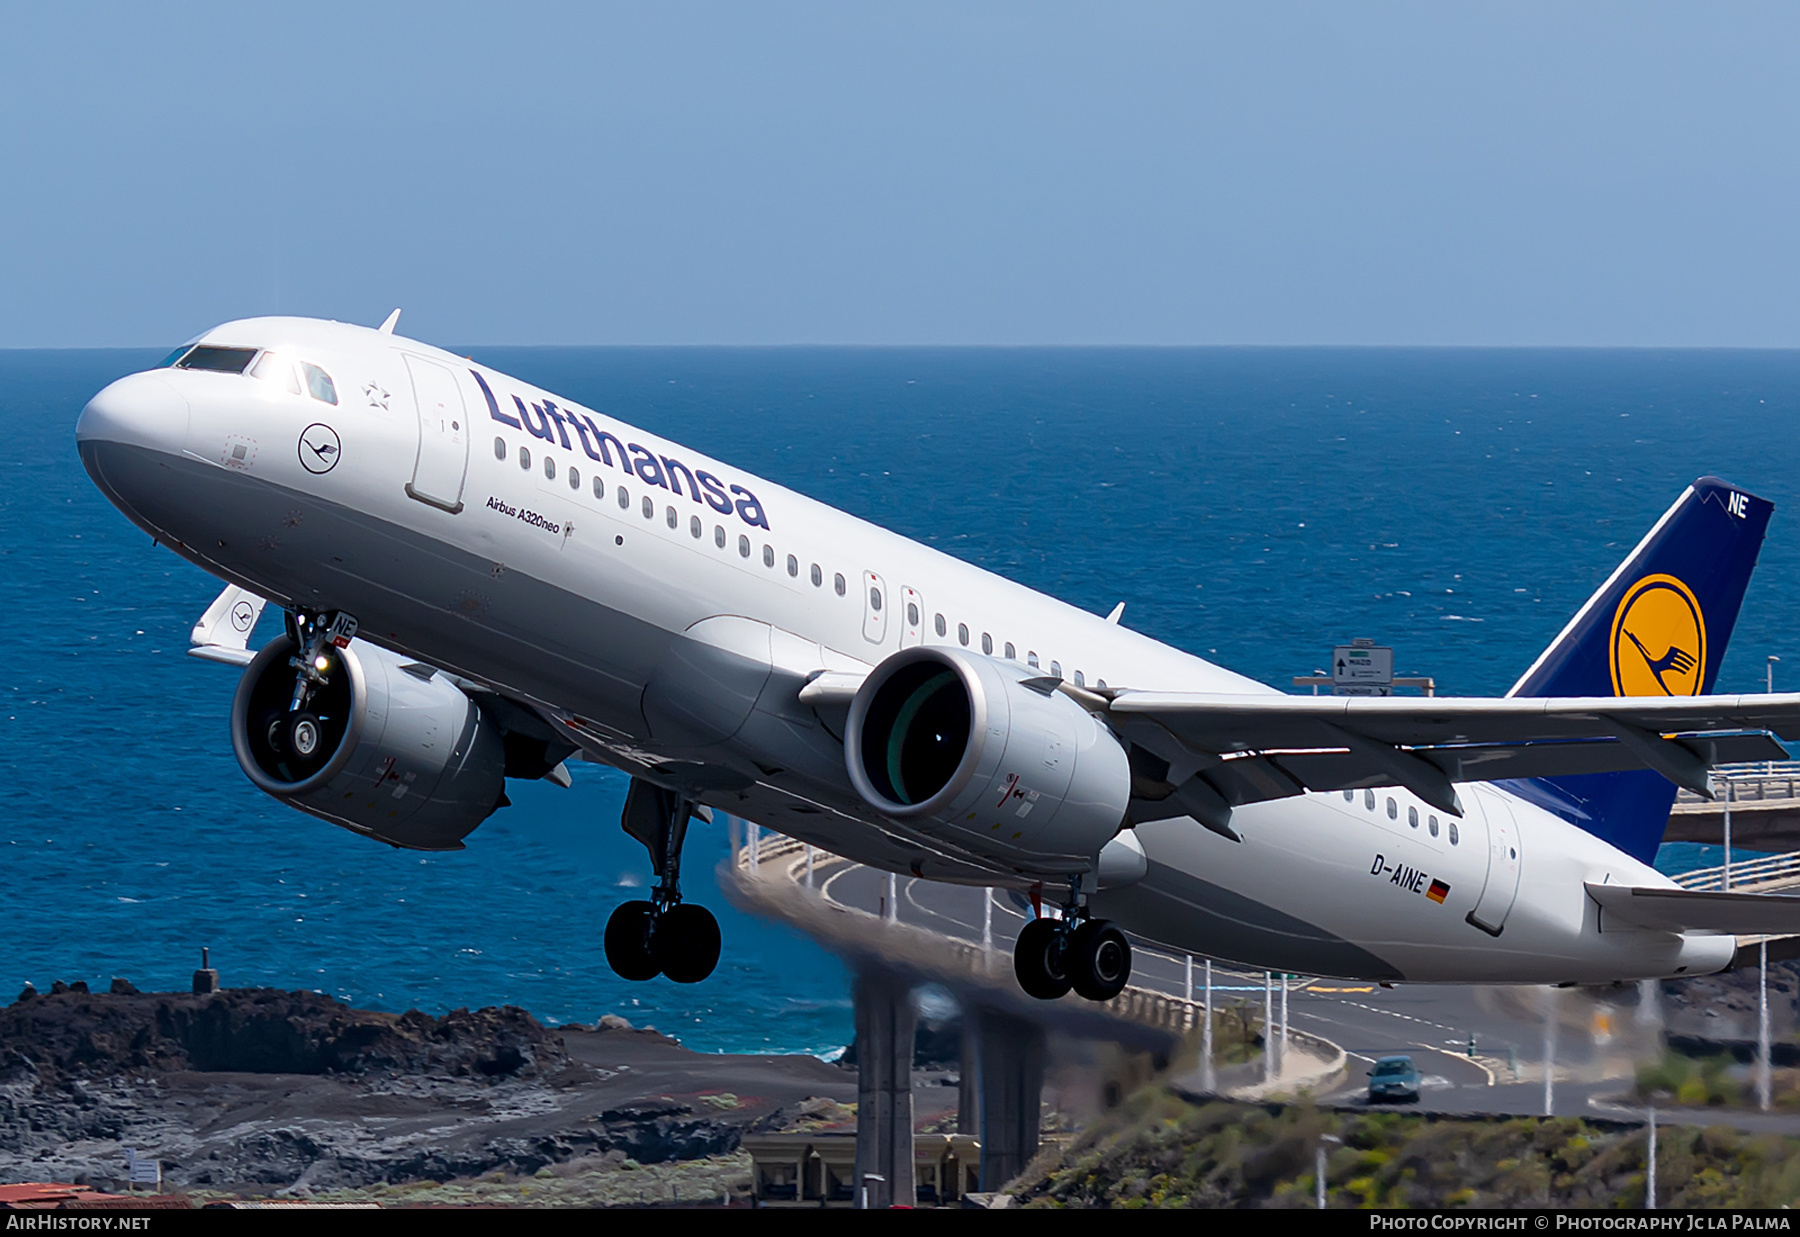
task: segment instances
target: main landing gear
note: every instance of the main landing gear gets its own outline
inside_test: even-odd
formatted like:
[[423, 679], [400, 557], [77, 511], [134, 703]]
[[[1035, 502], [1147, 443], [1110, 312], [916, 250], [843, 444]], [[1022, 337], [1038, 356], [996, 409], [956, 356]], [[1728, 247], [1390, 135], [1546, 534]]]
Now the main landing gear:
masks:
[[1131, 973], [1131, 949], [1125, 935], [1112, 921], [1091, 919], [1078, 877], [1071, 879], [1070, 897], [1061, 919], [1038, 917], [1026, 923], [1015, 945], [1015, 974], [1024, 993], [1038, 999], [1055, 1000], [1072, 990], [1088, 1000], [1106, 1002], [1121, 993]]
[[721, 952], [721, 934], [715, 917], [703, 907], [682, 902], [679, 887], [680, 856], [689, 820], [695, 816], [710, 821], [710, 811], [677, 794], [636, 778], [632, 780], [621, 822], [623, 829], [647, 847], [658, 882], [649, 900], [626, 901], [613, 912], [605, 929], [604, 946], [608, 963], [623, 979], [643, 981], [661, 974], [678, 983], [696, 983], [707, 978], [715, 968]]

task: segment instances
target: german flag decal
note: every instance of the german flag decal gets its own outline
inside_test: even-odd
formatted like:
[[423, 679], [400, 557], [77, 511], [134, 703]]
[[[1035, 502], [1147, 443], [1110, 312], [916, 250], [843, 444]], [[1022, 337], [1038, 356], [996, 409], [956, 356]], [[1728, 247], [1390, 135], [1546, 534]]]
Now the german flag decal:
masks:
[[1444, 904], [1450, 889], [1448, 884], [1440, 880], [1433, 879], [1426, 892], [1426, 896], [1435, 903]]

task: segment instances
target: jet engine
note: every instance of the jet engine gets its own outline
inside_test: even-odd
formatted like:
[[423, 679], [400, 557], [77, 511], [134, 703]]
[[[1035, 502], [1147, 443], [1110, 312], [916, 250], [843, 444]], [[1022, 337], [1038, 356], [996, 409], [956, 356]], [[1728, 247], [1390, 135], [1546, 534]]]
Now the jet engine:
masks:
[[433, 669], [360, 641], [326, 652], [325, 683], [315, 688], [302, 709], [291, 711], [298, 671], [291, 663], [298, 645], [285, 634], [264, 647], [247, 667], [234, 698], [231, 719], [232, 745], [241, 768], [258, 788], [300, 810], [395, 846], [434, 851], [463, 849], [461, 840], [502, 804], [505, 761], [503, 733], [464, 692]]
[[845, 732], [846, 767], [857, 792], [881, 814], [1032, 873], [1052, 875], [1092, 872], [1099, 853], [1123, 825], [1131, 785], [1126, 751], [1108, 729], [1072, 699], [1024, 667], [952, 648], [920, 646], [893, 654], [872, 671], [851, 702]]

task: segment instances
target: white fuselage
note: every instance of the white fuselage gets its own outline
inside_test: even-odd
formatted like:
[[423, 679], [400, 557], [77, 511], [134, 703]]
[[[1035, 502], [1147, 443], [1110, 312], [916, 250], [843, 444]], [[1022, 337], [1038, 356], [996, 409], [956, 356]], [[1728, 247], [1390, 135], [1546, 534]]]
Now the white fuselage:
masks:
[[[335, 382], [335, 406], [275, 380], [189, 370], [156, 370], [122, 379], [93, 400], [78, 427], [85, 460], [111, 499], [139, 524], [210, 572], [288, 606], [352, 612], [366, 638], [532, 705], [594, 759], [685, 787], [699, 800], [864, 863], [962, 883], [1028, 885], [1042, 876], [879, 817], [855, 792], [843, 766], [842, 717], [798, 705], [795, 692], [817, 670], [858, 672], [906, 645], [943, 644], [1008, 657], [1086, 685], [1245, 693], [1272, 689], [668, 441], [432, 347], [364, 328], [302, 319], [258, 319], [217, 327], [204, 341], [264, 350], [321, 367]], [[1136, 826], [1148, 870], [1136, 884], [1095, 894], [1096, 912], [1174, 948], [1274, 969], [1395, 980], [1597, 982], [1717, 970], [1731, 959], [1733, 938], [1604, 928], [1583, 882], [1668, 885], [1654, 870], [1537, 807], [1490, 785], [1464, 785], [1460, 822], [1397, 789], [1308, 795], [1238, 808], [1236, 843], [1182, 816]], [[1467, 922], [1478, 905], [1499, 936]]]

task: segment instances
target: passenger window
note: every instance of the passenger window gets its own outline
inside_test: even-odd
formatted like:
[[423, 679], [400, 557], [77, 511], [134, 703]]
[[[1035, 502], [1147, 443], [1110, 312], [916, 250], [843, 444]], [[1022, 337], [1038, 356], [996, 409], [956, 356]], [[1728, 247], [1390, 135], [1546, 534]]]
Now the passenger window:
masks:
[[1051, 674], [1059, 679], [1063, 677], [1060, 662], [1053, 660], [1051, 664]]
[[762, 551], [762, 556], [765, 567], [769, 568], [773, 568], [775, 564], [775, 553], [771, 545], [765, 544]]
[[1074, 673], [1074, 682], [1077, 687], [1085, 687], [1085, 681], [1083, 672], [1078, 669]]
[[810, 569], [810, 577], [812, 584], [816, 587], [822, 586], [823, 578], [822, 570], [818, 564], [813, 563]]
[[555, 463], [553, 457], [546, 456], [543, 461], [543, 468], [544, 474], [547, 479], [554, 479], [556, 471]]
[[597, 499], [603, 500], [605, 496], [605, 482], [601, 476], [595, 475], [592, 481], [593, 496]]
[[1409, 826], [1416, 829], [1419, 824], [1419, 817], [1416, 806], [1409, 806], [1408, 811]]
[[1027, 651], [1027, 663], [1031, 668], [1036, 669], [1040, 668], [1039, 658], [1035, 651]]
[[1448, 838], [1451, 845], [1457, 845], [1459, 842], [1459, 831], [1456, 822], [1450, 821], [1448, 828]]
[[796, 556], [789, 555], [787, 559], [787, 570], [791, 578], [797, 578], [799, 573], [799, 563]]
[[580, 477], [579, 470], [572, 466], [568, 470], [569, 485], [572, 490], [579, 490], [580, 486]]
[[334, 382], [324, 370], [315, 365], [302, 361], [300, 367], [305, 376], [308, 391], [313, 398], [334, 406], [338, 403]]
[[700, 539], [703, 535], [703, 524], [701, 520], [697, 515], [690, 518], [690, 530], [691, 536], [695, 539]]
[[1016, 652], [1015, 647], [1010, 641], [1004, 644], [1004, 658], [1010, 660], [1016, 660]]
[[1387, 814], [1391, 820], [1397, 819], [1397, 805], [1394, 798], [1390, 797], [1386, 799]]
[[494, 450], [496, 459], [502, 461], [506, 458], [507, 450], [507, 445], [503, 437], [497, 437], [494, 441]]
[[1372, 790], [1364, 790], [1364, 804], [1365, 810], [1375, 810], [1376, 798]]
[[841, 597], [845, 596], [847, 591], [847, 584], [844, 576], [840, 573], [834, 575], [834, 588], [837, 595]]
[[531, 461], [530, 450], [527, 446], [522, 446], [519, 450], [518, 456], [522, 470], [529, 470]]
[[666, 525], [671, 529], [677, 529], [679, 526], [679, 517], [676, 509], [671, 506], [665, 510]]
[[1096, 687], [1101, 690], [1105, 690], [1107, 686], [1106, 682], [1103, 678], [1096, 681]]
[[946, 618], [941, 614], [936, 614], [934, 626], [936, 633], [939, 637], [944, 637], [947, 633]]
[[722, 526], [715, 526], [714, 535], [714, 539], [716, 547], [722, 549], [726, 546], [727, 539], [727, 535]]
[[1438, 818], [1433, 814], [1428, 817], [1428, 829], [1430, 836], [1436, 838], [1439, 834], [1439, 825]]
[[630, 499], [627, 489], [622, 486], [618, 486], [616, 493], [616, 497], [618, 505], [621, 510], [628, 510], [630, 506]]
[[290, 394], [300, 395], [300, 386], [291, 363], [275, 354], [265, 352], [255, 365], [251, 372], [253, 377], [274, 383], [280, 386]]
[[1354, 800], [1355, 794], [1354, 790], [1344, 790], [1342, 793], [1346, 802], [1350, 802]]
[[739, 535], [739, 552], [741, 557], [748, 559], [751, 553], [751, 544], [749, 538], [745, 535]]
[[992, 656], [993, 651], [993, 641], [990, 633], [983, 632], [981, 638], [981, 647], [984, 654]]
[[920, 618], [920, 613], [916, 604], [910, 602], [907, 607], [907, 621], [909, 625], [915, 627], [919, 624]]
[[646, 495], [641, 499], [641, 510], [643, 518], [648, 519], [654, 519], [655, 515], [655, 506], [654, 501], [650, 496]]
[[882, 608], [882, 595], [878, 588], [871, 587], [870, 592], [870, 603], [873, 610], [879, 612]]
[[958, 635], [959, 643], [966, 648], [970, 642], [970, 632], [967, 625], [959, 623], [958, 628]]

